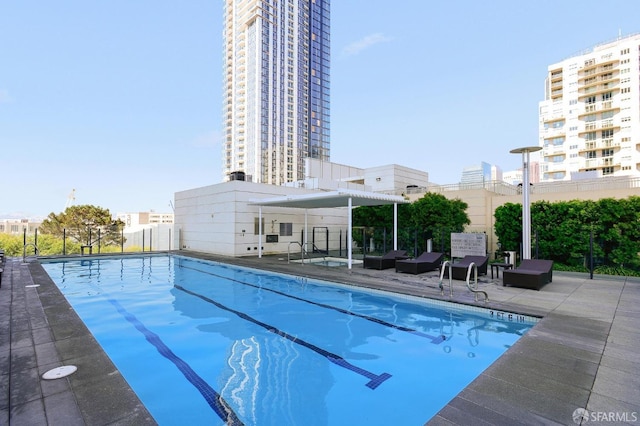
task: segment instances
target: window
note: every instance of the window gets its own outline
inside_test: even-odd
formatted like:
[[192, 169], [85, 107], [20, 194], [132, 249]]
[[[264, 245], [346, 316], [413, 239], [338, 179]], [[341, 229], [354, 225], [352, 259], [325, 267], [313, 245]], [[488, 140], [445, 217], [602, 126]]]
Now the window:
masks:
[[592, 159], [597, 158], [596, 156], [596, 152], [594, 151], [590, 151], [586, 153], [586, 158], [588, 159]]
[[280, 223], [280, 228], [279, 235], [282, 236], [292, 236], [293, 234], [292, 227], [292, 223]]
[[612, 149], [605, 149], [603, 150], [602, 151], [602, 157], [610, 157], [614, 155], [614, 150]]
[[[260, 231], [259, 224], [259, 218], [257, 217], [255, 218], [254, 219], [254, 233], [255, 235], [259, 235]], [[264, 235], [265, 231], [265, 219], [266, 218], [262, 217], [262, 232]]]
[[601, 113], [601, 119], [605, 119], [612, 118], [614, 114], [614, 112], [612, 111], [606, 111]]
[[614, 134], [614, 130], [612, 129], [606, 129], [608, 130], [604, 130], [601, 132], [601, 136], [603, 139], [612, 138]]
[[604, 167], [602, 170], [602, 174], [603, 176], [608, 175], [610, 175], [614, 173], [614, 168], [612, 167]]

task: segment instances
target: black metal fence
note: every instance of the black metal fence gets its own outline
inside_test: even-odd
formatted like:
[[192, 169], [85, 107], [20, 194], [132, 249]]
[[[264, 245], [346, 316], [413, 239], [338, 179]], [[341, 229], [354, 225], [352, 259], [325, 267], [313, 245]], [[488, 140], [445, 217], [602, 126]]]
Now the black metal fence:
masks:
[[25, 228], [20, 242], [17, 237], [5, 244], [4, 250], [8, 256], [55, 255], [71, 255], [78, 254], [83, 255], [109, 253], [140, 252], [163, 250], [171, 250], [173, 246], [171, 229], [167, 229], [160, 233], [158, 229], [144, 229], [134, 232], [125, 233], [121, 231], [118, 238], [105, 245], [101, 229], [88, 230], [86, 240], [80, 241], [70, 237], [66, 229], [62, 229], [62, 237], [57, 237], [39, 233], [37, 228], [33, 233], [28, 233]]
[[[534, 227], [532, 231], [531, 256], [535, 258], [554, 260], [554, 269], [561, 270], [612, 275], [629, 275], [640, 276], [640, 241], [617, 237], [613, 232], [595, 232], [589, 229], [584, 229], [561, 241]], [[6, 256], [59, 255], [142, 252], [173, 249], [171, 230], [163, 233], [148, 229], [139, 231], [133, 235], [121, 233], [117, 244], [104, 245], [99, 229], [91, 233], [88, 241], [81, 243], [71, 239], [64, 232], [62, 239], [36, 233], [28, 234], [25, 229], [23, 237], [0, 241]], [[424, 251], [435, 251], [444, 253], [446, 258], [451, 259], [451, 232], [458, 232], [447, 228], [423, 229], [402, 227], [397, 230], [397, 248], [405, 251], [411, 256], [418, 256]], [[372, 227], [353, 227], [352, 232], [352, 255], [356, 258], [368, 255], [380, 255], [394, 249], [394, 228]], [[314, 252], [343, 257], [348, 255], [347, 228], [321, 228], [313, 230], [308, 237]], [[502, 257], [504, 247], [488, 243], [485, 251], [491, 255], [491, 261]], [[516, 251], [518, 261], [522, 256], [522, 243], [517, 247], [509, 247], [509, 251]]]
[[534, 229], [532, 233], [531, 252], [533, 258], [553, 260], [557, 269], [581, 272], [588, 272], [592, 275], [596, 273], [612, 275], [629, 275], [640, 276], [640, 242], [638, 241], [624, 239], [610, 233], [599, 233], [589, 229], [584, 229], [572, 235], [570, 239], [564, 242], [552, 239], [542, 231]]
[[[571, 236], [570, 243], [559, 243], [536, 229], [532, 230], [531, 258], [554, 260], [554, 269], [560, 270], [611, 275], [629, 275], [640, 276], [640, 242], [630, 242], [623, 239], [611, 238], [609, 234], [599, 234], [588, 229]], [[417, 256], [424, 251], [435, 251], [444, 253], [446, 258], [451, 259], [451, 232], [458, 232], [445, 228], [426, 230], [411, 228], [399, 228], [397, 232], [397, 249], [407, 251], [408, 255]], [[393, 229], [389, 228], [366, 227], [353, 229], [353, 237], [357, 245], [353, 252], [379, 255], [394, 249], [394, 238]], [[488, 244], [486, 249], [492, 261], [501, 258], [505, 251], [498, 245], [492, 246]], [[515, 248], [517, 261], [522, 258], [522, 242]]]

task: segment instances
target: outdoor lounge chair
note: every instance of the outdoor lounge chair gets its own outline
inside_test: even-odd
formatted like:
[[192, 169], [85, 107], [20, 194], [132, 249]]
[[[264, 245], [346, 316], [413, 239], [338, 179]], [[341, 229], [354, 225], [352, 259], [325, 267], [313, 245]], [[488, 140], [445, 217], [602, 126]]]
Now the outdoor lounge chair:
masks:
[[437, 252], [423, 252], [421, 255], [414, 259], [408, 259], [396, 260], [395, 264], [396, 272], [404, 272], [414, 274], [418, 274], [438, 269], [443, 259], [444, 254]]
[[[477, 272], [478, 276], [487, 274], [487, 267], [489, 259], [489, 256], [476, 256], [468, 255], [463, 258], [457, 262], [451, 264], [452, 278], [458, 280], [466, 280], [468, 267], [471, 263], [475, 264], [477, 268]], [[445, 269], [445, 277], [449, 278], [448, 277], [448, 268]], [[471, 276], [473, 278], [473, 270]]]
[[552, 275], [553, 261], [540, 259], [524, 259], [517, 268], [503, 271], [503, 286], [509, 286], [539, 290], [544, 285], [552, 281]]
[[392, 268], [394, 267], [396, 262], [396, 258], [406, 259], [406, 250], [393, 250], [382, 256], [365, 256], [363, 259], [363, 267], [369, 269], [376, 269], [380, 270]]

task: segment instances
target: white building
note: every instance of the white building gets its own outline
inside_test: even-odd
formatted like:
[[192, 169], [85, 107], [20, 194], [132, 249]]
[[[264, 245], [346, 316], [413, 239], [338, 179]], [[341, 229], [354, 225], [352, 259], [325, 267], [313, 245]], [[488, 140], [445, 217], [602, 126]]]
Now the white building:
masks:
[[20, 235], [25, 233], [30, 234], [34, 234], [37, 228], [41, 225], [42, 221], [41, 220], [27, 219], [0, 219], [0, 233], [5, 234]]
[[[300, 253], [302, 244], [307, 252], [318, 250], [347, 254], [349, 214], [347, 199], [353, 193], [353, 205], [367, 205], [388, 204], [394, 199], [404, 202], [404, 197], [397, 195], [409, 189], [425, 190], [428, 185], [428, 174], [424, 172], [397, 165], [390, 165], [365, 169], [310, 159], [306, 159], [306, 167], [309, 172], [306, 180], [288, 185], [272, 185], [236, 180], [175, 193], [175, 234], [173, 243], [176, 248], [233, 256], [255, 256], [261, 253], [276, 254]], [[272, 200], [276, 197], [297, 199], [314, 200], [314, 207], [281, 206], [271, 203], [260, 206], [260, 200]], [[333, 193], [340, 199], [337, 206], [322, 198]]]
[[335, 163], [322, 161], [315, 159], [305, 158], [305, 179], [288, 184], [288, 186], [311, 189], [331, 190], [342, 189], [351, 189], [363, 191], [371, 191], [381, 193], [399, 193], [417, 188], [425, 188], [429, 185], [428, 173], [395, 164], [362, 169], [356, 167]]
[[222, 156], [224, 180], [230, 180], [235, 172], [240, 172], [247, 181], [279, 185], [300, 180], [304, 177], [304, 158], [315, 158], [326, 161], [330, 158], [329, 84], [330, 50], [329, 27], [330, 0], [225, 0], [224, 13], [224, 88], [223, 120], [225, 131]]
[[639, 79], [640, 33], [595, 46], [585, 52], [549, 66], [545, 86], [545, 99], [539, 105], [539, 142], [542, 147], [541, 182], [577, 179], [581, 173], [595, 174], [599, 177], [614, 176], [640, 176], [640, 83]]

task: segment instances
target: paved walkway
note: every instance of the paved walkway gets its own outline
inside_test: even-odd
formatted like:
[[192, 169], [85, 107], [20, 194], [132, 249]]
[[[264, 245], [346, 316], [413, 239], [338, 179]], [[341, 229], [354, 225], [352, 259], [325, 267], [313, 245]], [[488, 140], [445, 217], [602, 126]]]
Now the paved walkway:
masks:
[[[417, 276], [397, 273], [393, 270], [377, 271], [355, 266], [352, 270], [311, 265], [289, 264], [282, 257], [244, 258], [239, 259], [188, 253], [204, 258], [355, 285], [371, 287], [402, 293], [488, 307], [497, 310], [542, 316], [541, 321], [438, 413], [428, 424], [563, 425], [574, 424], [574, 416], [582, 413], [588, 416], [587, 424], [640, 424], [640, 279], [596, 276], [592, 281], [587, 275], [554, 272], [553, 282], [539, 291], [502, 287], [500, 278], [480, 277], [479, 288], [489, 293], [489, 303], [477, 302], [461, 281], [454, 281], [454, 296], [441, 295], [437, 273], [425, 273]], [[14, 258], [6, 261], [0, 292], [0, 425], [146, 425], [154, 421], [37, 262], [23, 264], [22, 259]], [[52, 368], [68, 364], [79, 366], [77, 372], [65, 378], [53, 380], [42, 380], [41, 375]]]

